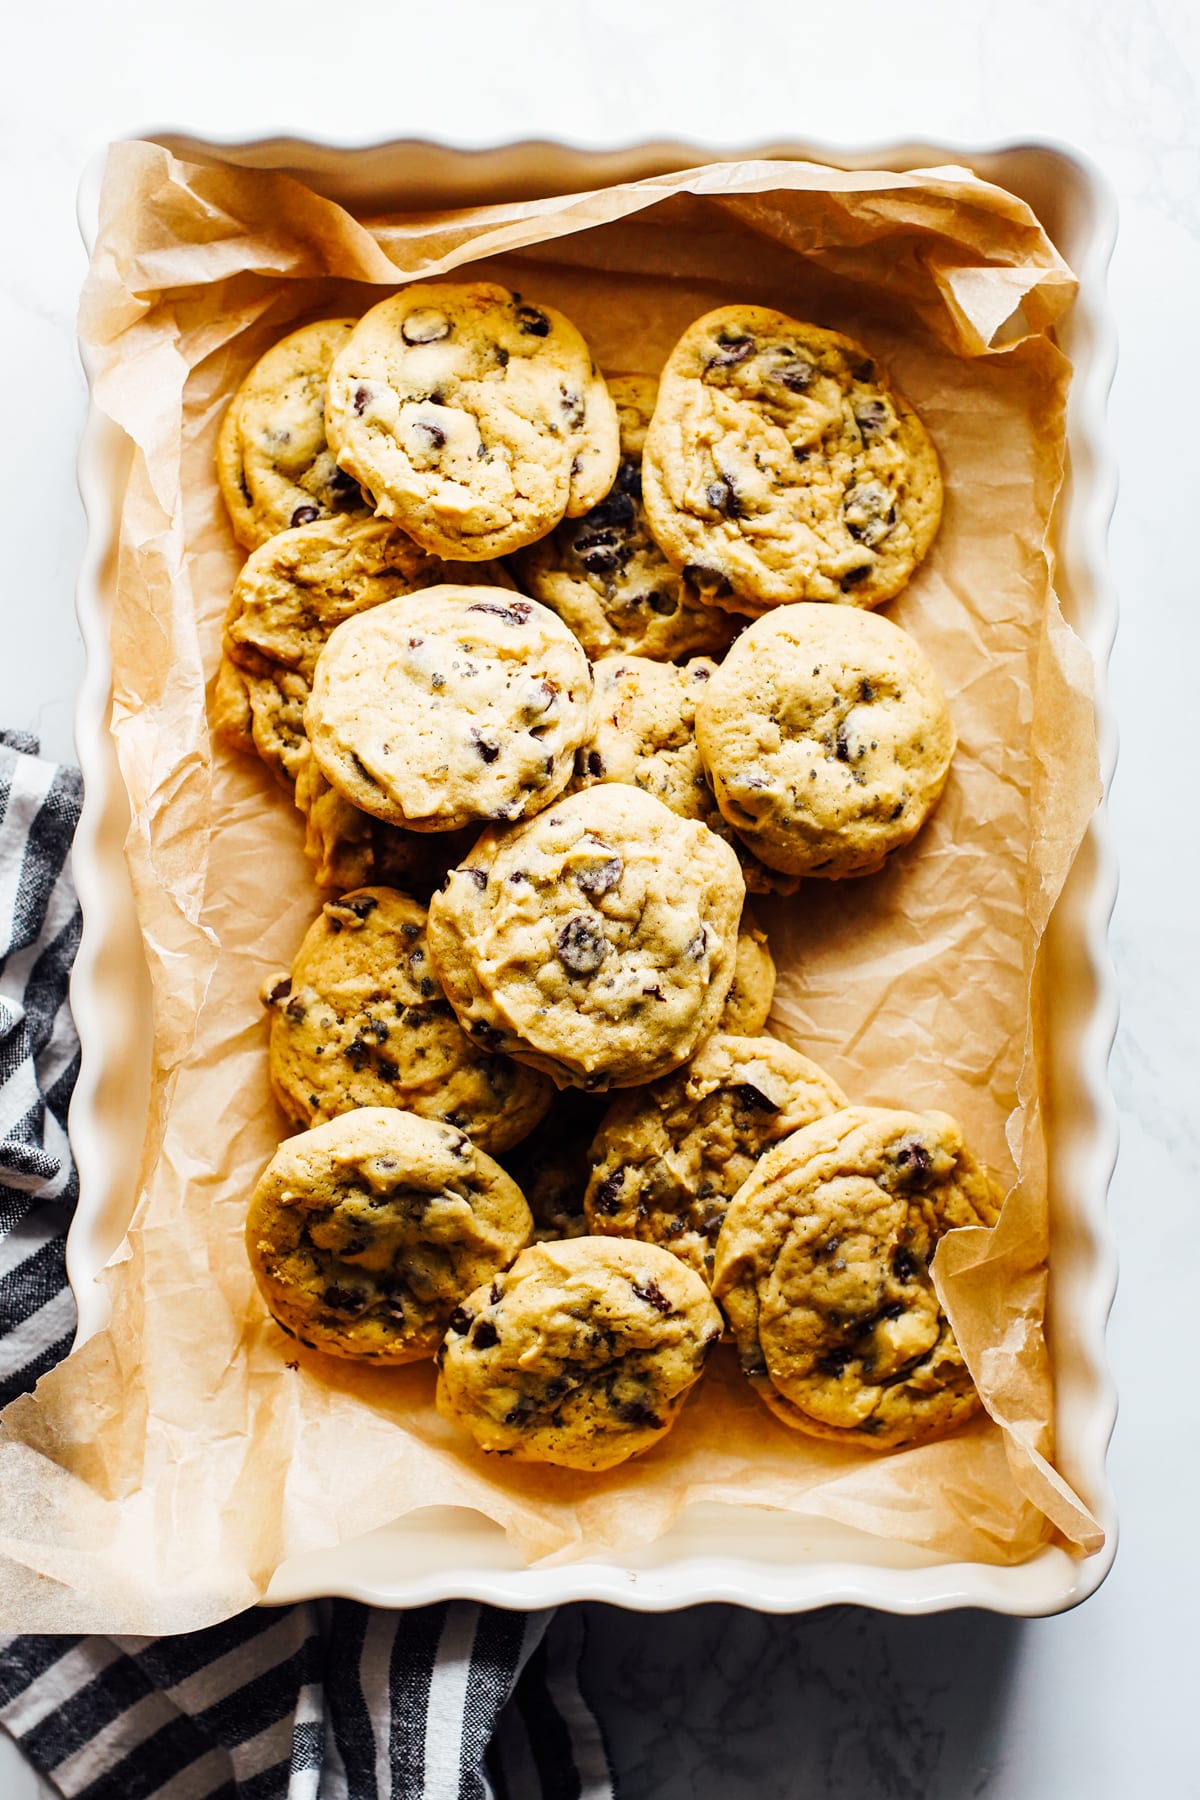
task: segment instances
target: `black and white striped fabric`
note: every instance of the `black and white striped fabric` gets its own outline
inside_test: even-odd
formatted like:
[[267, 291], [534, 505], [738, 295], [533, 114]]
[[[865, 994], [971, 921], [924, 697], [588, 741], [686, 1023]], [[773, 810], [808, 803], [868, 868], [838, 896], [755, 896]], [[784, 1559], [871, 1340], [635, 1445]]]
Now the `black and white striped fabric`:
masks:
[[[614, 1800], [601, 1730], [579, 1684], [584, 1619], [579, 1609], [525, 1615], [459, 1602], [393, 1613], [335, 1600], [249, 1613], [205, 1631], [169, 1639], [49, 1636], [0, 1636], [0, 1722], [54, 1792], [81, 1800], [497, 1800]], [[78, 772], [44, 763], [25, 734], [0, 733], [0, 1397], [5, 1403], [31, 1387], [69, 1348], [75, 1315], [65, 1273], [64, 1240], [77, 1189], [65, 1122], [80, 1055], [67, 1001], [67, 981], [81, 930], [68, 859], [82, 794]]]

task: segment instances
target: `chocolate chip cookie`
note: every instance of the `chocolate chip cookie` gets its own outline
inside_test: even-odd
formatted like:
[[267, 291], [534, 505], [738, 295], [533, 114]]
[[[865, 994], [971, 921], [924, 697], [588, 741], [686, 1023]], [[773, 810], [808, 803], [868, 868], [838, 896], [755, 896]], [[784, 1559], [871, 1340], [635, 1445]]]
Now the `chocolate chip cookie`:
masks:
[[247, 1253], [262, 1296], [279, 1326], [309, 1348], [379, 1364], [396, 1365], [433, 1356], [452, 1314], [468, 1294], [506, 1269], [530, 1238], [532, 1220], [519, 1190], [498, 1164], [453, 1127], [395, 1110], [370, 1108], [351, 1112], [282, 1143], [251, 1198], [246, 1230]]
[[916, 414], [883, 377], [873, 356], [849, 338], [756, 306], [738, 305], [709, 312], [690, 327], [668, 359], [642, 459], [643, 498], [651, 533], [688, 580], [718, 604], [753, 613], [796, 600], [838, 601], [870, 608], [900, 591], [932, 544], [941, 515], [942, 487], [936, 451]]
[[536, 818], [505, 830], [490, 829], [430, 903], [429, 938], [437, 972], [465, 1030], [484, 1045], [546, 1070], [559, 1086], [574, 1085], [595, 1091], [645, 1082], [681, 1064], [714, 1029], [732, 982], [744, 886], [733, 851], [704, 826], [681, 818], [637, 788], [606, 784], [557, 802]]
[[332, 365], [325, 422], [340, 465], [374, 494], [377, 513], [395, 520], [429, 552], [470, 562], [516, 550], [595, 505], [611, 487], [619, 460], [616, 410], [581, 335], [562, 314], [488, 282], [433, 283], [410, 286], [368, 311]]
[[585, 1215], [591, 1232], [655, 1242], [686, 1262], [707, 1281], [711, 1275], [714, 1249], [728, 1203], [769, 1148], [814, 1119], [834, 1112], [848, 1104], [840, 1088], [814, 1063], [775, 1038], [718, 1034], [708, 1040], [688, 1065], [646, 1087], [623, 1092], [606, 1113], [591, 1145], [592, 1170], [585, 1197]]
[[349, 341], [356, 321], [332, 318], [301, 327], [272, 347], [251, 369], [226, 410], [218, 440], [217, 475], [236, 539], [249, 550], [285, 529], [335, 514], [368, 511], [367, 502], [354, 478], [339, 467], [327, 445], [324, 414], [326, 381], [335, 356]]
[[318, 658], [304, 724], [314, 756], [329, 782], [362, 811], [416, 831], [445, 831], [476, 820], [525, 818], [550, 804], [572, 776], [575, 750], [587, 734], [592, 682], [590, 666], [578, 642], [555, 615], [538, 604], [499, 590], [445, 585], [389, 602], [338, 626]]
[[641, 459], [645, 436], [657, 396], [658, 382], [647, 375], [609, 375], [607, 385], [618, 412], [621, 460], [611, 491], [585, 515], [565, 521], [552, 533], [519, 554], [516, 565], [521, 586], [561, 616], [593, 658], [624, 652], [670, 661], [699, 652], [720, 653], [734, 637], [738, 622], [706, 600], [673, 566], [650, 534], [641, 500]]
[[313, 1126], [358, 1107], [395, 1107], [464, 1130], [478, 1147], [492, 1154], [509, 1149], [529, 1132], [547, 1110], [554, 1090], [548, 1078], [503, 1056], [488, 1055], [464, 1035], [436, 979], [426, 943], [426, 913], [420, 905], [395, 889], [378, 886], [356, 890], [326, 903], [305, 937], [291, 969], [271, 976], [263, 983], [262, 999], [272, 1012], [269, 1059], [272, 1087], [284, 1111], [299, 1127]]
[[652, 1447], [670, 1429], [722, 1331], [721, 1318], [702, 1281], [673, 1256], [650, 1245], [582, 1238], [569, 1242], [539, 1244], [522, 1253], [507, 1275], [477, 1289], [452, 1316], [441, 1352], [436, 1404], [443, 1416], [467, 1430], [484, 1451], [591, 1472], [608, 1469]]
[[685, 818], [699, 820], [729, 842], [739, 860], [748, 892], [794, 892], [797, 879], [764, 866], [724, 820], [711, 790], [695, 736], [696, 709], [717, 666], [709, 657], [695, 657], [682, 666], [624, 654], [604, 657], [593, 665], [594, 691], [587, 739], [578, 752], [570, 792], [601, 783], [618, 782], [639, 787]]
[[914, 838], [943, 791], [955, 748], [955, 732], [941, 685], [916, 640], [885, 618], [849, 609], [807, 604], [778, 609], [749, 627], [708, 683], [696, 712], [696, 739], [721, 812], [739, 836], [766, 866], [796, 874], [834, 878], [873, 873], [893, 850]]
[[951, 1430], [979, 1410], [978, 1395], [929, 1277], [929, 1265], [941, 1236], [952, 1227], [994, 1224], [998, 1201], [988, 1175], [966, 1150], [958, 1124], [945, 1114], [852, 1108], [808, 1125], [764, 1156], [729, 1206], [716, 1248], [713, 1285], [736, 1339], [741, 1364], [756, 1393], [783, 1423], [814, 1437], [879, 1449], [923, 1442]]

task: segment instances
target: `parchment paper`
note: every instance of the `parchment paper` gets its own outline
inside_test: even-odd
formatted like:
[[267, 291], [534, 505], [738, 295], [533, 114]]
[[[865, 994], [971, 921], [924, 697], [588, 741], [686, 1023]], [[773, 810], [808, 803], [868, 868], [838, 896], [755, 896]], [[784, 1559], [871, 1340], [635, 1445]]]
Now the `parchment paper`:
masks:
[[[160, 146], [127, 143], [111, 151], [80, 329], [97, 356], [96, 400], [132, 440], [112, 631], [115, 741], [134, 816], [127, 849], [155, 996], [154, 1101], [133, 1225], [108, 1271], [113, 1323], [3, 1415], [0, 1601], [8, 1629], [164, 1632], [208, 1624], [253, 1602], [282, 1558], [346, 1539], [430, 1503], [475, 1508], [500, 1523], [527, 1559], [559, 1560], [647, 1543], [689, 1503], [761, 1504], [836, 1519], [950, 1558], [1012, 1564], [1052, 1537], [1080, 1551], [1099, 1547], [1100, 1529], [1052, 1466], [1050, 1377], [1042, 1330], [1048, 1216], [1030, 980], [1046, 920], [1099, 794], [1089, 663], [1055, 602], [1045, 533], [1062, 472], [1067, 365], [1049, 335], [1075, 284], [1025, 204], [959, 170], [844, 174], [801, 163], [732, 163], [585, 195], [434, 217], [356, 219], [283, 175], [177, 162]], [[795, 899], [762, 905], [781, 975], [773, 1028], [821, 1061], [857, 1101], [950, 1110], [1011, 1191], [997, 1229], [954, 1233], [939, 1250], [934, 1275], [988, 1412], [954, 1439], [888, 1456], [807, 1440], [773, 1422], [722, 1351], [667, 1440], [647, 1457], [598, 1477], [487, 1460], [433, 1411], [433, 1368], [369, 1371], [298, 1349], [264, 1315], [242, 1249], [245, 1201], [286, 1126], [269, 1098], [259, 980], [291, 957], [320, 901], [301, 854], [301, 820], [261, 768], [211, 746], [204, 705], [238, 557], [217, 494], [212, 455], [222, 408], [248, 367], [274, 339], [307, 318], [363, 310], [391, 285], [452, 270], [495, 276], [568, 312], [606, 368], [657, 370], [682, 328], [707, 308], [746, 298], [863, 338], [931, 428], [947, 480], [944, 525], [928, 562], [887, 612], [922, 642], [948, 689], [961, 744], [936, 818], [878, 877], [803, 886]]]

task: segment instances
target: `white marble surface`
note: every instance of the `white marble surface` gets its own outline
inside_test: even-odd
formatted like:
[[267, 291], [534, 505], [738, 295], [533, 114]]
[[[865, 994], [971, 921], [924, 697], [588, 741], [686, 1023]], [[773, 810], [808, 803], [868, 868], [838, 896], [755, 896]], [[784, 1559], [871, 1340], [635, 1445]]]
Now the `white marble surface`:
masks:
[[[1200, 1795], [1192, 1733], [1200, 1582], [1194, 1539], [1200, 1459], [1190, 1411], [1197, 1183], [1200, 1176], [1195, 1077], [1200, 1058], [1200, 853], [1189, 813], [1200, 608], [1191, 536], [1200, 490], [1200, 367], [1196, 347], [1200, 270], [1200, 10], [1192, 0], [907, 0], [819, 8], [807, 0], [523, 1], [513, 8], [460, 1], [423, 8], [364, 0], [352, 13], [304, 0], [282, 9], [226, 0], [182, 10], [154, 0], [62, 1], [9, 11], [0, 66], [0, 348], [9, 427], [0, 437], [5, 563], [0, 721], [40, 732], [48, 754], [69, 757], [71, 708], [82, 667], [71, 594], [84, 536], [72, 471], [85, 394], [73, 342], [73, 312], [85, 261], [74, 228], [74, 190], [85, 159], [107, 139], [160, 124], [246, 137], [278, 127], [365, 139], [413, 134], [475, 144], [543, 134], [603, 145], [669, 134], [737, 145], [791, 134], [863, 143], [908, 135], [966, 141], [1053, 135], [1089, 151], [1117, 190], [1123, 224], [1110, 282], [1123, 346], [1110, 417], [1123, 475], [1111, 552], [1124, 607], [1112, 678], [1124, 745], [1112, 805], [1124, 877], [1112, 936], [1125, 1008], [1112, 1068], [1124, 1143], [1112, 1198], [1124, 1273], [1109, 1337], [1123, 1397], [1111, 1462], [1124, 1526], [1121, 1550], [1108, 1584], [1076, 1614], [1023, 1624], [975, 1615], [904, 1621], [845, 1611], [781, 1621], [716, 1609], [652, 1620], [595, 1609], [588, 1675], [630, 1797], [852, 1800], [1122, 1800]], [[0, 1742], [0, 1796], [33, 1795]]]

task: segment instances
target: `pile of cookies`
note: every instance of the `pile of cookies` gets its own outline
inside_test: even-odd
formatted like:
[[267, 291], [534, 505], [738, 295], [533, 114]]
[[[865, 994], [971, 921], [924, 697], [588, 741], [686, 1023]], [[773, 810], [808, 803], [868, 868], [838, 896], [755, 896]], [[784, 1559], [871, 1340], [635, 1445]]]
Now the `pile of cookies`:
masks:
[[439, 1408], [487, 1451], [594, 1471], [648, 1448], [670, 1428], [714, 1344], [731, 1334], [746, 1378], [779, 1420], [807, 1434], [879, 1449], [939, 1436], [978, 1409], [979, 1401], [928, 1272], [943, 1231], [995, 1220], [996, 1194], [948, 1116], [857, 1107], [816, 1064], [766, 1032], [776, 970], [746, 894], [793, 893], [801, 879], [867, 876], [913, 839], [941, 795], [956, 742], [938, 679], [913, 638], [869, 609], [900, 591], [934, 540], [942, 502], [937, 456], [921, 423], [858, 343], [756, 306], [722, 307], [686, 330], [660, 376], [599, 373], [579, 331], [556, 310], [486, 282], [408, 286], [358, 319], [324, 320], [291, 333], [250, 370], [222, 422], [217, 471], [236, 537], [250, 553], [233, 589], [214, 704], [222, 740], [261, 758], [301, 811], [315, 884], [332, 891], [288, 969], [265, 982], [272, 1090], [299, 1133], [283, 1142], [253, 1194], [246, 1233], [251, 1265], [272, 1316], [306, 1347], [386, 1366], [435, 1359]]

